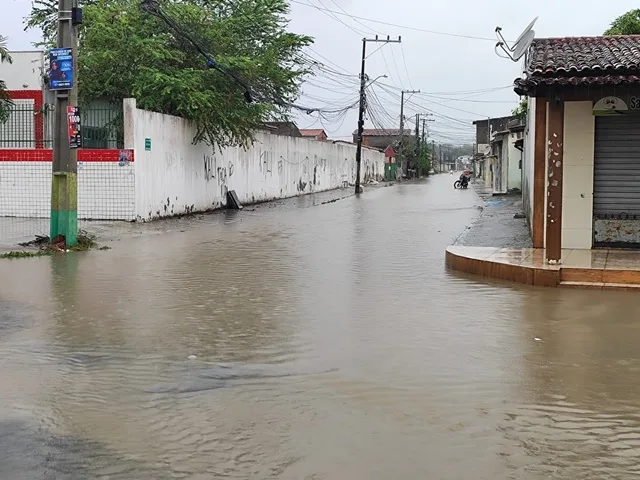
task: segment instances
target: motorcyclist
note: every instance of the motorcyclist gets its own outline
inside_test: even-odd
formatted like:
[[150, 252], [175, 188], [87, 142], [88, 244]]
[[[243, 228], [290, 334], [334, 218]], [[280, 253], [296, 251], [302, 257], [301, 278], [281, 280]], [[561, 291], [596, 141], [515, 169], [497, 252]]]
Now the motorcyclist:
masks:
[[460, 180], [462, 186], [466, 186], [469, 182], [469, 177], [468, 177], [466, 172], [463, 172], [460, 176], [459, 180]]

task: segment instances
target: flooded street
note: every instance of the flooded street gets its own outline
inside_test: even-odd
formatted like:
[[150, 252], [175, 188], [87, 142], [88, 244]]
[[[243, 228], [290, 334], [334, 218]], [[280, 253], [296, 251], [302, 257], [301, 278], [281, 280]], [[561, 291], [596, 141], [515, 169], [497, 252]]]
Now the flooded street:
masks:
[[424, 181], [371, 190], [362, 196], [307, 208], [311, 199], [297, 199], [284, 206], [210, 215], [182, 230], [123, 239], [109, 251], [0, 262], [0, 478], [5, 479], [303, 479], [574, 479], [633, 478], [640, 473], [640, 349], [640, 306], [631, 293], [536, 288], [489, 281], [444, 271], [444, 249], [477, 216], [481, 201], [472, 190], [454, 190], [449, 174]]

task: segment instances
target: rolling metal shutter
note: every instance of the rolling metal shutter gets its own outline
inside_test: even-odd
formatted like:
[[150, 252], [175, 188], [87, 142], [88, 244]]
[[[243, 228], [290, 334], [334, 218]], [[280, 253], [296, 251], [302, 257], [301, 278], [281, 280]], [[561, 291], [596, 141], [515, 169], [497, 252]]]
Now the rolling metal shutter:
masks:
[[594, 215], [598, 218], [619, 218], [625, 214], [630, 218], [640, 218], [640, 115], [620, 115], [618, 116], [596, 116], [595, 121], [594, 198]]

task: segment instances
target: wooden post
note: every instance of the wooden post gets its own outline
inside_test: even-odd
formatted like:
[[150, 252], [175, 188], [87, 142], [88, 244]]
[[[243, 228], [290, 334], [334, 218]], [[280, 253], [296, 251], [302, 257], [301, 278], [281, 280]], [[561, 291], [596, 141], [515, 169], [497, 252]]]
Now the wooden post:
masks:
[[547, 174], [546, 169], [547, 143], [546, 145], [546, 117], [547, 101], [545, 97], [536, 98], [535, 109], [534, 154], [533, 202], [532, 223], [532, 239], [534, 248], [544, 248], [545, 234], [545, 186]]
[[564, 120], [564, 99], [555, 94], [549, 101], [549, 127], [548, 150], [547, 192], [546, 247], [546, 255], [548, 263], [559, 263], [561, 259], [562, 213], [563, 162]]

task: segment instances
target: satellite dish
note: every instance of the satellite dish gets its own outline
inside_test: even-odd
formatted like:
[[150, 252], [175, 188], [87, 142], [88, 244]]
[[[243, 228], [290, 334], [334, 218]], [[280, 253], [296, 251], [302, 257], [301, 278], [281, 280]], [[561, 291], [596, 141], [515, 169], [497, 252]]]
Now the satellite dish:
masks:
[[[535, 37], [535, 33], [533, 27], [539, 18], [537, 16], [525, 29], [511, 47], [501, 34], [502, 28], [498, 26], [495, 30], [499, 40], [495, 47], [496, 54], [502, 58], [508, 58], [515, 62], [524, 56], [533, 41]], [[506, 57], [502, 55], [498, 52], [499, 47], [506, 55]]]
[[535, 17], [533, 21], [527, 26], [515, 42], [512, 51], [515, 51], [515, 47], [518, 43], [522, 41], [525, 36], [525, 35], [529, 34], [532, 30], [539, 17]]
[[529, 30], [513, 47], [513, 60], [518, 61], [527, 51], [533, 41], [535, 37], [535, 33], [533, 30]]

